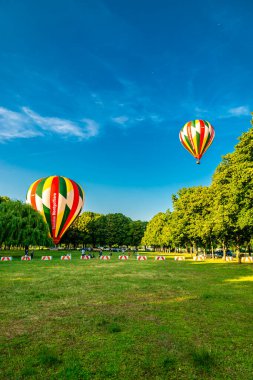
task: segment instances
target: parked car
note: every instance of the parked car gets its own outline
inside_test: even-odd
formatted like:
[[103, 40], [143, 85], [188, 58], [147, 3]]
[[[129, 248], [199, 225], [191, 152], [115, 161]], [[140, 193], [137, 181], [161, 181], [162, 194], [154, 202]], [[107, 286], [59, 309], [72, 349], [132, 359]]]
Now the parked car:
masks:
[[[214, 255], [216, 259], [217, 258], [222, 258], [223, 256], [223, 250], [217, 250]], [[231, 250], [227, 250], [226, 252], [226, 256], [230, 257], [234, 257], [235, 256], [233, 252]]]

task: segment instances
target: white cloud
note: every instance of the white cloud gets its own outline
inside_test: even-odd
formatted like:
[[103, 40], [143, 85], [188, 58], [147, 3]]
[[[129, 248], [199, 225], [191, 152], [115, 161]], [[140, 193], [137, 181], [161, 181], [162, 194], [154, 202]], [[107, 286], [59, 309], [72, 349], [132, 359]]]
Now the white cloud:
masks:
[[118, 124], [123, 125], [130, 119], [126, 116], [118, 116], [120, 117], [116, 117], [112, 118], [113, 121]]
[[153, 121], [155, 123], [159, 123], [163, 121], [163, 119], [160, 115], [156, 114], [150, 114], [149, 116], [152, 122]]
[[49, 134], [56, 134], [60, 135], [64, 138], [70, 137], [74, 137], [81, 140], [96, 136], [99, 132], [99, 126], [93, 119], [84, 119], [77, 123], [70, 120], [53, 117], [44, 117], [36, 113], [27, 107], [23, 107], [20, 112], [15, 112], [2, 107], [0, 107], [0, 141], [5, 141], [18, 138], [31, 138], [41, 136], [45, 136]]
[[246, 106], [240, 106], [238, 107], [229, 109], [228, 112], [230, 115], [234, 116], [238, 116], [249, 115], [250, 113], [250, 111], [248, 107]]
[[7, 108], [0, 107], [0, 140], [4, 141], [9, 140], [15, 138], [30, 138], [43, 135], [42, 133], [31, 126], [29, 126], [29, 120], [26, 115], [6, 109]]
[[138, 122], [141, 122], [145, 120], [145, 117], [144, 116], [140, 116], [134, 119]]
[[81, 120], [85, 123], [85, 138], [93, 137], [97, 135], [98, 135], [99, 131], [99, 125], [94, 120], [90, 119], [85, 119]]
[[208, 111], [206, 109], [196, 106], [195, 108], [195, 112], [198, 116], [205, 113], [205, 115]]

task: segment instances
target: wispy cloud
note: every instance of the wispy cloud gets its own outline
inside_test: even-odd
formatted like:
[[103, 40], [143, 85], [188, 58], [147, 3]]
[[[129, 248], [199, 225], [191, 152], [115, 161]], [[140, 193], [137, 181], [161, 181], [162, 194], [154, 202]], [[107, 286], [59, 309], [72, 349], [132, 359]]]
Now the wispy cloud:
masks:
[[99, 132], [99, 124], [94, 121], [95, 120], [89, 119], [82, 119], [82, 123], [83, 121], [85, 124], [85, 132], [82, 132], [85, 134], [85, 138], [95, 137]]
[[32, 138], [42, 136], [57, 134], [64, 138], [73, 137], [82, 140], [98, 135], [99, 131], [99, 125], [94, 120], [85, 118], [78, 122], [74, 122], [70, 120], [53, 117], [45, 117], [38, 114], [27, 107], [23, 107], [20, 112], [15, 112], [6, 108], [0, 107], [0, 141], [6, 141], [18, 138]]
[[126, 116], [119, 116], [117, 117], [112, 118], [113, 121], [118, 124], [123, 125], [130, 119]]
[[194, 113], [198, 116], [200, 116], [200, 115], [208, 113], [208, 110], [201, 107], [196, 106], [194, 111], [196, 112]]
[[248, 115], [250, 114], [250, 110], [249, 110], [248, 106], [240, 106], [238, 107], [229, 109], [228, 112], [230, 115], [235, 116], [239, 116]]
[[23, 113], [14, 112], [5, 108], [0, 107], [0, 140], [9, 140], [15, 138], [30, 138], [42, 135], [41, 131], [35, 128], [30, 125], [29, 117]]

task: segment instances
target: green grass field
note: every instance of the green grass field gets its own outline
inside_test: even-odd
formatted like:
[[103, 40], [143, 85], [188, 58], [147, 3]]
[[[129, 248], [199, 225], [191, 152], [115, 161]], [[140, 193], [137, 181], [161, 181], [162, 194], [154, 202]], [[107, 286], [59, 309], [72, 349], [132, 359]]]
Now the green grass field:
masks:
[[59, 261], [60, 252], [53, 252], [54, 260], [45, 262], [39, 259], [41, 254], [36, 252], [33, 262], [22, 262], [17, 258], [11, 262], [0, 262], [1, 280], [1, 379], [127, 379], [214, 379], [253, 380], [253, 264], [225, 263], [221, 260], [203, 262], [175, 262], [171, 257], [164, 261], [155, 261], [151, 256], [147, 262], [139, 262], [133, 257], [123, 262], [118, 260], [118, 254], [114, 254], [110, 261], [90, 260], [80, 260], [80, 253], [73, 253], [71, 262]]

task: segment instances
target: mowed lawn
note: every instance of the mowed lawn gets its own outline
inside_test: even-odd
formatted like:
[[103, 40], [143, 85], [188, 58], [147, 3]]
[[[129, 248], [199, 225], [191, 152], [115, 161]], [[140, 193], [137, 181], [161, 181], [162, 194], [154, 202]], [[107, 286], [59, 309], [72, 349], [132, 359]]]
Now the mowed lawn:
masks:
[[40, 261], [37, 251], [33, 262], [22, 262], [18, 259], [0, 263], [1, 287], [1, 379], [134, 379], [234, 379], [253, 380], [253, 264], [224, 263], [220, 260], [204, 262], [177, 262], [170, 258], [165, 261], [155, 261], [152, 256], [146, 261], [137, 261], [133, 256], [127, 261], [118, 261], [118, 255], [114, 253], [110, 261], [92, 260], [80, 260], [80, 253], [73, 253], [71, 262], [61, 261], [57, 252], [52, 262]]

